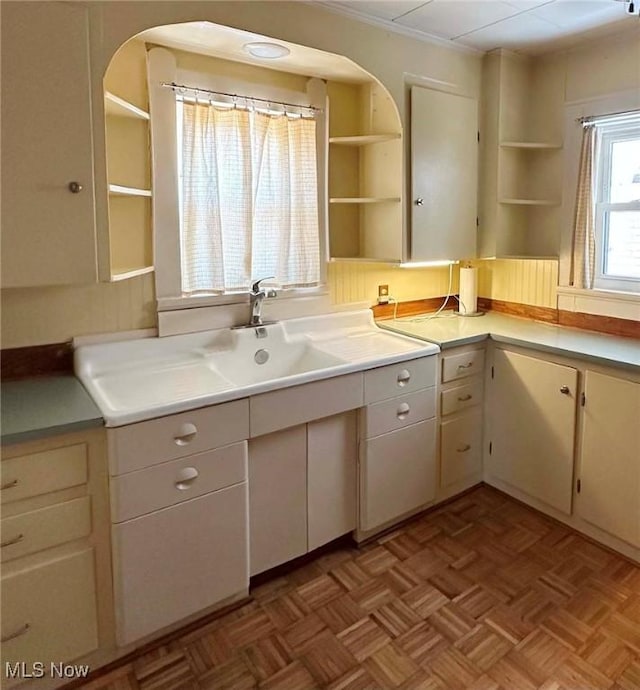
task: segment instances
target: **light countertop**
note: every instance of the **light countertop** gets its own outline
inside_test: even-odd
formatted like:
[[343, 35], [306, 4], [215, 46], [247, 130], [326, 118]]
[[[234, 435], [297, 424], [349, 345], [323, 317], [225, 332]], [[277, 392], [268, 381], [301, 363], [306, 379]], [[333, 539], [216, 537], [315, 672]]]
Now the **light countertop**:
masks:
[[70, 375], [35, 378], [16, 381], [3, 382], [1, 389], [1, 444], [7, 445], [95, 427], [101, 427], [104, 423], [100, 411], [82, 385], [75, 377]]
[[383, 328], [438, 344], [442, 350], [481, 341], [489, 337], [494, 341], [528, 347], [536, 350], [577, 357], [606, 365], [630, 368], [640, 367], [640, 340], [560, 326], [502, 314], [490, 313], [477, 317], [459, 317], [449, 310], [432, 319], [428, 315], [404, 317], [393, 320], [378, 320], [378, 325]]

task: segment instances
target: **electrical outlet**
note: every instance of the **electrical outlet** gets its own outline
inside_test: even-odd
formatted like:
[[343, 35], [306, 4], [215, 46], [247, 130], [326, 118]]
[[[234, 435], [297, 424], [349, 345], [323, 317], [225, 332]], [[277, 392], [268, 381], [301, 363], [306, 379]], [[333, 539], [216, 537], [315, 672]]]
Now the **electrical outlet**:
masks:
[[385, 284], [378, 286], [378, 304], [389, 304], [389, 286]]

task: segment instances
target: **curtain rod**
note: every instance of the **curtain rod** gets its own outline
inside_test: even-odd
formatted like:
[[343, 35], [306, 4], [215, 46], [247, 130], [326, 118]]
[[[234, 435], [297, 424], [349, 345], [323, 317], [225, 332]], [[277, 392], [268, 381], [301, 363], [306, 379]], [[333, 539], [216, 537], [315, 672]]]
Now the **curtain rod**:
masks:
[[162, 82], [161, 86], [177, 91], [191, 91], [196, 93], [202, 93], [217, 96], [221, 96], [233, 99], [242, 99], [251, 102], [258, 102], [270, 105], [280, 105], [286, 107], [296, 108], [305, 110], [309, 110], [315, 113], [322, 113], [323, 109], [308, 105], [303, 105], [256, 97], [211, 90], [202, 88], [178, 84], [174, 82]]
[[636, 117], [640, 117], [640, 111], [636, 110], [625, 110], [598, 116], [589, 116], [577, 118], [576, 121], [584, 125], [589, 124], [594, 124], [600, 121], [628, 118]]

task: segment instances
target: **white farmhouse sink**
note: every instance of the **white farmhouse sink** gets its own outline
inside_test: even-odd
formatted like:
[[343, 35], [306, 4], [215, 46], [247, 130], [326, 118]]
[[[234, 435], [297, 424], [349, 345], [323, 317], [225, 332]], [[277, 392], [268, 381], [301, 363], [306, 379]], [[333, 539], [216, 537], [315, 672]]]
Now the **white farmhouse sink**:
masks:
[[347, 364], [347, 360], [332, 355], [316, 348], [302, 335], [287, 337], [282, 322], [257, 328], [232, 329], [230, 333], [230, 347], [226, 350], [220, 349], [206, 356], [208, 366], [220, 376], [232, 382], [237, 386], [248, 386], [267, 381], [272, 381], [313, 371]]
[[107, 426], [117, 426], [258, 394], [264, 392], [436, 353], [437, 346], [382, 330], [375, 325], [371, 310], [365, 310], [292, 319], [264, 326], [259, 332], [254, 328], [213, 330], [183, 335], [80, 346], [75, 353], [75, 372], [103, 413]]

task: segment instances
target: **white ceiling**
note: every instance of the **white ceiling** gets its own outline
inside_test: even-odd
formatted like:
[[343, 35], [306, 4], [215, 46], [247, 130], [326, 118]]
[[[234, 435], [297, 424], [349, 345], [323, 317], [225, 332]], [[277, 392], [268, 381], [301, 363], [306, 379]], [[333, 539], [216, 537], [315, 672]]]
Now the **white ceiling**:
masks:
[[435, 38], [482, 51], [503, 48], [534, 54], [564, 48], [590, 38], [609, 33], [640, 22], [639, 17], [626, 14], [627, 3], [619, 0], [376, 0], [329, 0], [320, 4], [328, 8], [346, 13], [424, 39]]

